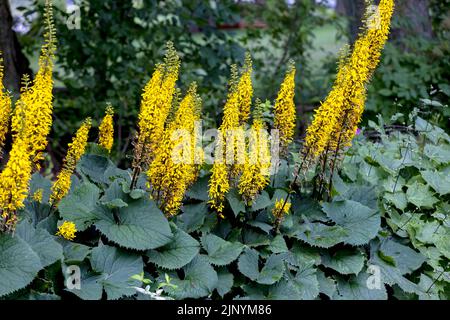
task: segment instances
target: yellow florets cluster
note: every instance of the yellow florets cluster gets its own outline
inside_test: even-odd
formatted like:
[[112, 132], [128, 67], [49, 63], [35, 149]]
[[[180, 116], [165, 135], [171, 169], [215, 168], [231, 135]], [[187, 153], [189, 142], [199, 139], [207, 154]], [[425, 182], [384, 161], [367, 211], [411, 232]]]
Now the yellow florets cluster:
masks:
[[238, 188], [240, 193], [245, 201], [250, 204], [255, 198], [268, 184], [270, 180], [271, 157], [269, 139], [263, 120], [259, 117], [256, 117], [253, 122], [248, 143], [248, 150], [239, 181]]
[[75, 235], [77, 231], [75, 223], [70, 221], [64, 221], [62, 225], [58, 227], [58, 230], [56, 234], [57, 236], [61, 236], [66, 239], [71, 241], [75, 239]]
[[8, 161], [0, 175], [0, 207], [1, 213], [0, 230], [7, 231], [13, 231], [17, 222], [16, 211], [22, 209], [29, 190], [29, 184], [34, 164], [36, 169], [39, 166], [37, 162], [42, 159], [42, 153], [47, 144], [47, 136], [50, 132], [52, 121], [52, 95], [53, 83], [52, 76], [54, 52], [56, 48], [51, 1], [47, 0], [45, 7], [45, 43], [42, 48], [39, 60], [39, 69], [31, 86], [28, 79], [24, 76], [25, 84], [21, 91], [20, 99], [16, 103], [16, 107], [11, 122], [13, 142]]
[[339, 64], [338, 75], [332, 90], [327, 98], [315, 112], [314, 120], [307, 130], [303, 152], [308, 164], [315, 160], [320, 155], [329, 151], [333, 152], [350, 144], [361, 118], [366, 98], [366, 86], [379, 62], [381, 52], [388, 37], [391, 19], [394, 6], [394, 0], [381, 0], [376, 13], [379, 17], [378, 24], [374, 25], [372, 20], [366, 20], [366, 28], [355, 43], [352, 53], [343, 55]]
[[3, 84], [4, 70], [3, 64], [3, 60], [1, 57], [1, 51], [0, 54], [0, 157], [1, 155], [7, 133], [9, 130], [9, 124], [11, 113], [11, 99]]
[[276, 199], [276, 200], [272, 213], [277, 220], [279, 220], [283, 218], [284, 216], [289, 214], [291, 206], [291, 203], [287, 201], [284, 200], [286, 199]]
[[196, 84], [192, 84], [183, 100], [180, 103], [174, 115], [174, 119], [169, 123], [167, 128], [164, 133], [155, 157], [149, 167], [147, 174], [152, 193], [152, 198], [157, 201], [163, 211], [170, 216], [176, 215], [180, 207], [186, 191], [189, 186], [196, 180], [199, 166], [203, 157], [199, 156], [202, 151], [196, 145], [196, 126], [197, 122], [200, 118], [201, 100], [197, 93], [197, 88]]
[[238, 76], [237, 67], [233, 65], [231, 76], [228, 95], [224, 108], [224, 113], [216, 142], [215, 159], [212, 170], [212, 174], [209, 181], [209, 190], [210, 206], [220, 214], [223, 210], [225, 196], [230, 189], [230, 177], [236, 177], [242, 170], [242, 166], [245, 162], [245, 125], [249, 115], [253, 90], [251, 82], [252, 61], [248, 54], [240, 78]]
[[111, 150], [113, 145], [114, 139], [114, 126], [113, 122], [114, 110], [111, 105], [108, 105], [106, 109], [106, 114], [103, 119], [99, 127], [99, 145], [106, 149], [109, 153]]
[[52, 187], [52, 193], [50, 197], [50, 201], [53, 206], [56, 206], [61, 199], [69, 192], [71, 184], [71, 177], [75, 169], [77, 163], [83, 154], [84, 154], [87, 143], [89, 131], [91, 127], [91, 119], [87, 118], [78, 130], [75, 136], [72, 141], [68, 146], [68, 150], [64, 161], [62, 170], [59, 173], [55, 182]]
[[279, 130], [280, 146], [282, 153], [286, 154], [288, 145], [293, 141], [294, 132], [296, 124], [296, 112], [294, 100], [295, 90], [295, 75], [296, 71], [293, 62], [290, 63], [287, 73], [279, 91], [274, 107], [274, 128]]

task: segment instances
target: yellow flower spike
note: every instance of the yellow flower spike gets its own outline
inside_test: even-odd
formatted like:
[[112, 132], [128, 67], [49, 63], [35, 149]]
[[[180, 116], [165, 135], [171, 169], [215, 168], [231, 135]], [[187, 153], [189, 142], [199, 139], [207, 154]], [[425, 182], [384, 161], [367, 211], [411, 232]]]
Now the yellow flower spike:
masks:
[[11, 104], [11, 100], [10, 96], [7, 92], [3, 84], [4, 70], [3, 64], [3, 60], [1, 57], [1, 51], [0, 54], [0, 157], [2, 151], [7, 134], [9, 130], [9, 123], [12, 109]]
[[271, 162], [270, 147], [268, 139], [268, 135], [263, 122], [261, 118], [256, 118], [253, 123], [250, 133], [249, 145], [249, 149], [239, 182], [238, 186], [239, 192], [247, 203], [251, 203], [262, 190], [269, 184], [270, 178], [270, 170]]
[[56, 180], [51, 189], [52, 193], [50, 197], [50, 203], [55, 207], [61, 199], [69, 192], [71, 184], [71, 177], [76, 167], [76, 165], [79, 160], [84, 153], [87, 143], [89, 131], [91, 127], [91, 119], [88, 117], [77, 131], [75, 136], [72, 141], [68, 146], [69, 147], [64, 161], [62, 169], [59, 173]]
[[294, 101], [295, 89], [295, 76], [296, 70], [293, 62], [291, 61], [287, 72], [283, 82], [281, 85], [274, 107], [274, 128], [279, 130], [279, 134], [282, 152], [286, 155], [288, 146], [293, 140], [294, 132], [296, 124], [296, 110]]
[[163, 64], [158, 65], [150, 80], [145, 87], [142, 95], [141, 108], [139, 115], [139, 120], [138, 124], [139, 130], [139, 138], [138, 142], [143, 148], [142, 152], [146, 155], [151, 159], [142, 159], [148, 166], [152, 159], [152, 154], [155, 154], [163, 136], [167, 118], [170, 112], [174, 95], [176, 91], [175, 84], [179, 77], [180, 59], [171, 42], [168, 42], [165, 59]]
[[187, 188], [194, 183], [197, 177], [200, 163], [195, 163], [196, 124], [200, 116], [201, 100], [197, 93], [197, 87], [195, 83], [190, 86], [187, 93], [180, 103], [174, 115], [173, 119], [164, 133], [158, 152], [148, 169], [147, 174], [152, 191], [152, 198], [156, 200], [166, 215], [173, 216], [177, 214], [181, 206]]
[[99, 145], [106, 149], [109, 152], [111, 152], [114, 140], [114, 126], [113, 122], [114, 110], [110, 104], [109, 103], [106, 109], [106, 114], [103, 119], [99, 127]]
[[243, 71], [240, 79], [237, 85], [238, 97], [239, 95], [238, 101], [240, 114], [239, 112], [239, 122], [241, 126], [246, 123], [250, 115], [251, 103], [252, 102], [253, 90], [251, 77], [252, 71], [252, 61], [251, 57], [249, 53], [247, 53], [246, 56]]
[[58, 227], [58, 232], [57, 230], [56, 236], [61, 236], [66, 239], [70, 241], [72, 241], [75, 239], [75, 235], [77, 231], [75, 223], [70, 221], [64, 221], [62, 225]]
[[373, 23], [373, 17], [367, 17], [365, 29], [355, 43], [352, 53], [343, 56], [340, 60], [338, 74], [332, 90], [324, 102], [315, 112], [314, 120], [308, 128], [302, 153], [305, 157], [307, 166], [315, 161], [322, 153], [339, 149], [350, 145], [360, 121], [364, 107], [366, 95], [366, 86], [379, 62], [381, 52], [388, 37], [394, 5], [394, 0], [381, 0], [377, 10], [374, 14], [379, 23]]

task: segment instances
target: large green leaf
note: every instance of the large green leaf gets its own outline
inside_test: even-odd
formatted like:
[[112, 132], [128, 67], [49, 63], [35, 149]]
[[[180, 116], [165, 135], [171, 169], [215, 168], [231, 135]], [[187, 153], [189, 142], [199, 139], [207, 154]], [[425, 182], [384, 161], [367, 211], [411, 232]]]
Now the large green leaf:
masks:
[[307, 243], [312, 246], [324, 248], [329, 248], [333, 246], [342, 242], [348, 238], [349, 233], [342, 227], [337, 225], [335, 226], [330, 226], [320, 223], [321, 222], [313, 223], [306, 222], [298, 227], [295, 237]]
[[173, 236], [168, 221], [153, 201], [145, 198], [142, 198], [138, 200], [130, 201], [127, 207], [113, 209], [121, 222], [116, 222], [112, 210], [95, 223], [96, 228], [111, 241], [125, 248], [130, 248], [138, 250], [147, 250], [157, 248], [169, 243]]
[[115, 300], [124, 296], [128, 296], [132, 295], [136, 292], [134, 286], [141, 287], [141, 282], [135, 279], [131, 279], [132, 276], [140, 274], [143, 272], [143, 262], [140, 256], [123, 251], [114, 247], [107, 246], [100, 243], [100, 245], [92, 250], [91, 259], [90, 258], [92, 269], [101, 275], [101, 279], [97, 281], [101, 283], [106, 293], [109, 300]]
[[285, 267], [284, 263], [286, 259], [286, 254], [272, 254], [267, 260], [259, 274], [255, 282], [262, 284], [269, 285], [273, 284], [277, 282], [282, 278]]
[[91, 180], [97, 183], [105, 183], [109, 182], [105, 174], [110, 167], [114, 167], [114, 164], [107, 158], [103, 156], [91, 154], [85, 154], [81, 159], [78, 165], [79, 170]]
[[198, 254], [200, 247], [198, 242], [188, 234], [181, 230], [172, 223], [171, 228], [173, 233], [173, 237], [172, 241], [162, 247], [146, 252], [150, 262], [154, 263], [160, 267], [170, 269], [179, 269], [187, 264]]
[[208, 213], [208, 205], [205, 201], [201, 203], [188, 205], [183, 206], [182, 211], [183, 209], [182, 219], [184, 223], [184, 229], [188, 232], [192, 232], [198, 230], [204, 223], [206, 216]]
[[333, 269], [342, 274], [358, 274], [362, 269], [364, 265], [365, 258], [361, 251], [357, 250], [348, 250], [345, 249], [338, 251], [334, 254], [327, 253], [323, 255], [322, 260], [323, 265], [329, 268]]
[[69, 241], [62, 241], [63, 244], [64, 262], [69, 264], [72, 263], [82, 262], [90, 253], [91, 252], [91, 248], [85, 245]]
[[260, 195], [259, 194], [253, 202], [252, 201], [251, 211], [256, 211], [261, 210], [266, 208], [272, 204], [272, 202], [269, 195], [266, 191], [262, 191]]
[[317, 278], [316, 269], [314, 268], [305, 266], [304, 268], [300, 268], [297, 272], [296, 276], [292, 280], [291, 278], [291, 283], [298, 293], [298, 299], [305, 300], [312, 300], [316, 298], [319, 294], [319, 283]]
[[25, 287], [33, 281], [37, 274], [43, 267], [40, 261], [40, 258], [24, 240], [17, 236], [12, 236], [5, 234], [0, 234], [0, 297], [14, 292]]
[[245, 212], [245, 205], [241, 198], [236, 189], [232, 189], [226, 194], [226, 198], [235, 216], [242, 212]]
[[380, 215], [377, 211], [352, 200], [347, 200], [343, 201], [339, 201], [330, 203], [324, 203], [322, 206], [327, 215], [337, 224], [345, 229], [348, 234], [344, 242], [353, 245], [359, 245], [366, 244], [377, 235], [380, 228], [381, 218], [380, 220]]
[[28, 243], [32, 250], [39, 256], [42, 267], [45, 267], [63, 258], [63, 251], [62, 247], [56, 240], [56, 239], [45, 230], [41, 228], [34, 228], [29, 221], [23, 220], [17, 227], [16, 231], [16, 235], [18, 236]]
[[218, 280], [216, 289], [220, 296], [222, 297], [226, 294], [231, 291], [234, 281], [234, 277], [232, 273], [230, 272], [224, 267], [224, 268], [219, 269], [217, 273], [218, 276]]
[[226, 241], [219, 237], [212, 234], [209, 234], [202, 236], [201, 241], [203, 247], [207, 253], [207, 258], [210, 263], [214, 265], [222, 266], [227, 265], [236, 260], [242, 251], [244, 247], [241, 243], [234, 242], [230, 242]]
[[[104, 275], [91, 272], [88, 269], [88, 265], [82, 264], [78, 265], [80, 273], [80, 288], [66, 288], [65, 291], [70, 292], [74, 294], [83, 300], [101, 300], [103, 293], [103, 289], [102, 280], [104, 277]], [[68, 276], [73, 276], [73, 273], [67, 272], [62, 272], [65, 278], [65, 282], [69, 281]], [[62, 268], [64, 271], [68, 270], [68, 266], [63, 263]]]
[[209, 190], [208, 186], [209, 176], [205, 176], [197, 180], [191, 188], [186, 192], [186, 196], [192, 199], [194, 199], [204, 201], [208, 201], [209, 199], [208, 190]]
[[427, 185], [425, 185], [416, 181], [412, 185], [408, 185], [408, 189], [406, 194], [408, 201], [418, 207], [432, 208], [434, 204], [438, 202], [439, 200], [433, 196], [433, 194]]
[[428, 170], [426, 171], [422, 171], [421, 174], [425, 181], [437, 192], [441, 195], [445, 195], [449, 193], [450, 193], [450, 185], [449, 172], [441, 172]]
[[170, 295], [177, 299], [196, 298], [201, 298], [210, 295], [217, 286], [218, 280], [218, 276], [214, 268], [210, 265], [205, 257], [201, 255], [198, 255], [187, 265], [183, 268], [184, 274], [184, 278], [180, 279], [175, 275], [171, 282], [177, 287], [165, 287], [165, 291]]
[[258, 278], [259, 274], [259, 254], [257, 250], [247, 248], [244, 252], [239, 258], [238, 263], [238, 270], [244, 275], [254, 281]]
[[98, 208], [96, 204], [100, 194], [100, 189], [93, 184], [86, 182], [75, 188], [73, 192], [69, 193], [66, 197], [62, 199], [58, 206], [61, 217], [65, 220], [74, 222], [78, 231], [83, 231], [98, 219], [96, 212]]
[[370, 274], [365, 272], [361, 272], [358, 276], [353, 276], [349, 279], [339, 278], [337, 282], [337, 291], [333, 298], [339, 300], [387, 300], [387, 293], [385, 288], [383, 284], [380, 285], [380, 288], [370, 288], [367, 283]]

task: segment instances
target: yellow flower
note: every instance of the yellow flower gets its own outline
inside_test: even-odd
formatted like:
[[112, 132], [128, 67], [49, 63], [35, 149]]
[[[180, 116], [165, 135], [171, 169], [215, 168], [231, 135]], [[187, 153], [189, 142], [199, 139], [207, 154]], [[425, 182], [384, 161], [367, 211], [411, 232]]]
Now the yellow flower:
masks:
[[75, 239], [75, 235], [77, 231], [75, 223], [70, 221], [64, 221], [62, 225], [58, 227], [58, 230], [56, 234], [57, 236], [61, 236], [66, 239], [71, 241]]
[[268, 139], [268, 135], [263, 122], [260, 118], [256, 118], [253, 123], [250, 133], [249, 145], [249, 149], [239, 182], [238, 186], [239, 192], [247, 203], [250, 203], [268, 184], [270, 180], [270, 170], [271, 162], [270, 147]]
[[374, 26], [370, 20], [366, 20], [366, 27], [355, 43], [352, 53], [344, 55], [340, 60], [338, 74], [332, 90], [325, 101], [315, 112], [314, 120], [307, 130], [303, 152], [307, 166], [319, 156], [328, 152], [336, 152], [345, 147], [350, 145], [362, 116], [366, 97], [366, 86], [379, 62], [381, 52], [388, 37], [391, 19], [394, 6], [394, 0], [381, 0], [378, 8], [379, 18], [379, 26]]
[[289, 214], [291, 206], [291, 204], [288, 200], [285, 204], [285, 199], [276, 199], [276, 201], [273, 209], [272, 212], [274, 216], [277, 220], [282, 219], [284, 216]]
[[44, 189], [41, 188], [37, 189], [33, 195], [33, 200], [40, 203], [41, 201], [42, 203], [43, 194], [43, 190]]
[[156, 200], [163, 211], [170, 216], [176, 215], [182, 203], [187, 188], [195, 182], [198, 174], [199, 163], [196, 163], [198, 150], [196, 148], [196, 123], [200, 117], [201, 100], [196, 92], [197, 88], [194, 82], [190, 87], [185, 97], [180, 103], [172, 121], [169, 125], [164, 134], [156, 155], [149, 168], [147, 174], [152, 190], [152, 198]]
[[6, 136], [9, 130], [9, 122], [11, 114], [11, 99], [9, 94], [4, 90], [6, 90], [3, 84], [4, 69], [3, 64], [3, 60], [1, 57], [1, 51], [0, 54], [0, 157], [3, 148]]
[[296, 123], [296, 112], [294, 100], [295, 90], [295, 73], [296, 71], [293, 62], [291, 62], [284, 80], [278, 93], [274, 108], [274, 128], [279, 130], [279, 134], [282, 152], [286, 154], [288, 145], [292, 142]]
[[106, 114], [101, 123], [99, 127], [99, 144], [103, 147], [109, 152], [111, 151], [113, 145], [114, 137], [114, 129], [113, 120], [114, 110], [110, 104], [109, 104], [106, 109]]
[[164, 63], [157, 66], [150, 80], [145, 87], [142, 96], [141, 106], [138, 125], [139, 129], [138, 144], [141, 145], [137, 148], [143, 154], [135, 155], [135, 167], [142, 164], [149, 165], [154, 156], [163, 136], [167, 118], [170, 112], [174, 95], [176, 91], [175, 85], [179, 75], [180, 59], [173, 46], [172, 42], [168, 42], [166, 54]]
[[59, 201], [69, 192], [71, 184], [71, 177], [76, 167], [76, 165], [79, 160], [84, 153], [87, 143], [89, 131], [91, 127], [91, 119], [87, 118], [78, 130], [75, 136], [72, 141], [68, 146], [69, 147], [64, 161], [62, 170], [59, 173], [56, 180], [51, 189], [52, 193], [50, 197], [50, 203], [55, 206], [56, 206]]
[[253, 91], [251, 81], [251, 60], [249, 55], [247, 55], [243, 71], [238, 81], [237, 67], [233, 65], [231, 69], [231, 76], [228, 95], [224, 108], [224, 113], [216, 142], [215, 155], [215, 159], [212, 170], [212, 174], [209, 181], [209, 204], [219, 215], [223, 212], [225, 195], [229, 191], [230, 187], [229, 179], [232, 177], [237, 177], [243, 169], [245, 161], [245, 123], [249, 115], [252, 95]]

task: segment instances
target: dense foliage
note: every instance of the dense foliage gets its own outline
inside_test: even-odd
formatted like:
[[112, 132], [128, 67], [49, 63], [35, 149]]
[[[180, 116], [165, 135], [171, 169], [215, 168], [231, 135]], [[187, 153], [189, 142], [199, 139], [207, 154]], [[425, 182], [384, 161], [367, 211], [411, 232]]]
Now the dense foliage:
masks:
[[[254, 67], [250, 54], [246, 55], [242, 69], [233, 64], [222, 119], [213, 148], [214, 162], [210, 163], [203, 144], [195, 144], [200, 134], [197, 125], [202, 115], [202, 99], [194, 82], [183, 93], [176, 85], [184, 67], [173, 44], [168, 42], [164, 60], [158, 64], [143, 91], [137, 124], [138, 133], [133, 142], [133, 161], [129, 168], [118, 167], [111, 159], [114, 133], [114, 108], [108, 105], [98, 129], [98, 143], [88, 142], [93, 120], [87, 117], [76, 132], [54, 182], [39, 171], [52, 122], [52, 72], [56, 47], [50, 0], [46, 2], [46, 32], [37, 76], [32, 83], [25, 78], [21, 96], [3, 122], [11, 133], [12, 145], [0, 177], [0, 299], [43, 299], [78, 298], [91, 300], [144, 299], [381, 299], [450, 299], [450, 226], [447, 218], [449, 213], [450, 136], [417, 108], [409, 114], [397, 114], [388, 122], [379, 117], [378, 123], [370, 121], [367, 128], [359, 128], [369, 82], [379, 62], [381, 53], [388, 36], [394, 1], [381, 0], [379, 21], [367, 18], [358, 40], [341, 57], [335, 83], [327, 98], [318, 109], [302, 146], [294, 140], [296, 116], [294, 100], [296, 69], [293, 62], [289, 63], [274, 102], [253, 101], [252, 71]], [[277, 133], [280, 160], [275, 160], [272, 148], [275, 138], [265, 131], [270, 128]], [[11, 104], [8, 94], [2, 90], [0, 102], [7, 111]], [[408, 125], [397, 127], [399, 121]]]

